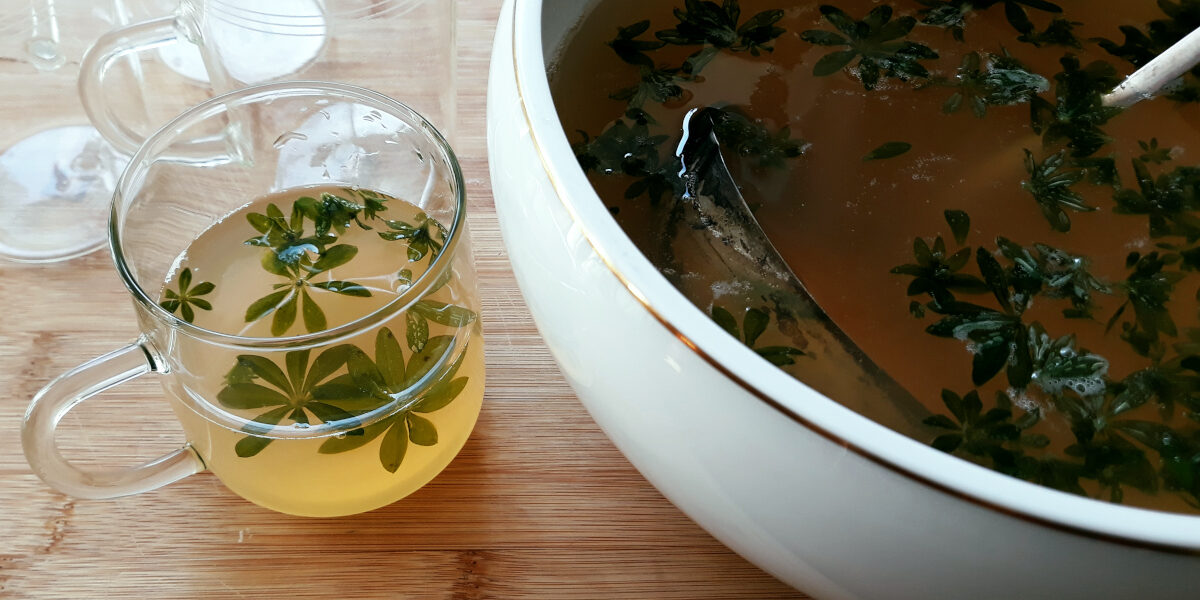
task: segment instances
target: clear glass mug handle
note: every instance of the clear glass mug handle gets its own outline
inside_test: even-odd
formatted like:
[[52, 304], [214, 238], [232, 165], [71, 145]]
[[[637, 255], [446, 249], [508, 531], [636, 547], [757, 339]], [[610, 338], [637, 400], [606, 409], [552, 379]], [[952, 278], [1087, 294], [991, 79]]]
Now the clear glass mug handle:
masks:
[[153, 355], [140, 343], [135, 343], [85, 363], [58, 377], [36, 394], [25, 415], [22, 430], [22, 445], [28, 462], [36, 474], [52, 487], [71, 496], [87, 499], [107, 499], [150, 491], [204, 470], [204, 463], [189, 445], [140, 466], [102, 471], [85, 471], [73, 465], [62, 456], [55, 441], [56, 427], [63, 417], [78, 404], [107, 389], [154, 371]]

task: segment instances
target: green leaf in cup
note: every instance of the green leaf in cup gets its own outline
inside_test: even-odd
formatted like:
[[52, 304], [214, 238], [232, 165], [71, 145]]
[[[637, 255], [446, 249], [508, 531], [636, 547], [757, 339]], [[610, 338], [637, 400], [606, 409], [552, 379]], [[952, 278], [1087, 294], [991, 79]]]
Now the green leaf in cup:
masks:
[[[368, 197], [369, 202], [361, 205], [325, 192], [320, 201], [310, 197], [302, 197], [294, 203], [291, 215], [287, 216], [274, 204], [269, 204], [265, 213], [250, 213], [246, 219], [260, 235], [246, 240], [245, 244], [266, 249], [260, 263], [266, 272], [288, 279], [273, 286], [275, 290], [253, 302], [246, 310], [245, 320], [248, 324], [272, 314], [271, 335], [284, 336], [296, 322], [297, 314], [301, 315], [305, 330], [311, 333], [324, 330], [327, 326], [327, 316], [309, 290], [321, 290], [354, 297], [371, 297], [370, 290], [356, 282], [335, 280], [314, 282], [313, 278], [350, 262], [359, 253], [355, 245], [337, 243], [337, 237], [352, 221], [368, 229], [359, 219], [360, 214], [373, 220], [377, 211], [385, 209], [380, 198]], [[313, 221], [314, 235], [305, 234], [305, 219]]]
[[199, 297], [214, 292], [216, 285], [210, 282], [202, 282], [191, 287], [193, 276], [190, 268], [185, 268], [180, 272], [178, 280], [179, 292], [168, 289], [164, 290], [164, 299], [159, 305], [169, 312], [174, 313], [178, 310], [182, 318], [189, 323], [193, 323], [195, 316], [193, 307], [211, 312], [212, 306], [210, 302]]
[[327, 322], [324, 312], [309, 293], [309, 289], [326, 291], [354, 297], [370, 297], [372, 292], [364, 286], [351, 281], [334, 281], [312, 282], [313, 277], [347, 263], [357, 255], [357, 247], [347, 244], [338, 244], [319, 251], [315, 260], [306, 253], [294, 260], [283, 260], [271, 250], [263, 256], [264, 269], [271, 273], [289, 278], [289, 282], [275, 284], [277, 290], [255, 301], [247, 309], [244, 320], [249, 323], [274, 313], [271, 329], [272, 336], [283, 336], [295, 322], [298, 310], [302, 313], [305, 331], [316, 332], [325, 329]]
[[217, 400], [225, 408], [238, 411], [272, 408], [250, 420], [241, 430], [249, 435], [236, 442], [235, 451], [239, 457], [250, 457], [259, 453], [271, 443], [271, 439], [264, 436], [286, 418], [297, 424], [308, 424], [314, 421], [327, 422], [355, 419], [354, 414], [332, 402], [351, 401], [366, 395], [362, 389], [341, 378], [329, 379], [331, 375], [344, 366], [353, 357], [363, 353], [350, 343], [327, 348], [309, 364], [310, 350], [291, 351], [285, 355], [286, 373], [278, 364], [266, 357], [253, 355], [239, 355], [231, 372], [241, 373], [236, 382], [228, 385], [218, 393]]
[[[318, 450], [324, 454], [336, 454], [363, 447], [382, 435], [379, 451], [380, 464], [389, 472], [396, 472], [404, 461], [410, 443], [422, 446], [432, 446], [438, 442], [437, 428], [432, 421], [418, 413], [428, 414], [445, 407], [461, 393], [468, 381], [467, 377], [455, 377], [465, 355], [464, 351], [445, 373], [410, 404], [389, 417], [338, 437], [328, 438]], [[391, 401], [412, 393], [412, 388], [423, 381], [452, 347], [452, 336], [438, 336], [428, 339], [421, 350], [413, 353], [405, 362], [403, 349], [395, 335], [389, 328], [384, 328], [376, 335], [375, 362], [361, 352], [348, 359], [348, 369], [356, 385], [377, 402]], [[334, 401], [349, 410], [366, 410], [369, 408], [353, 402], [348, 405]]]
[[425, 299], [415, 303], [410, 311], [438, 324], [457, 328], [467, 326], [476, 320], [476, 313], [466, 308], [438, 301]]
[[421, 212], [412, 224], [399, 220], [384, 220], [390, 230], [377, 233], [381, 238], [389, 241], [404, 240], [408, 242], [408, 256], [411, 261], [417, 261], [421, 260], [432, 251], [434, 256], [441, 252], [448, 233], [444, 226], [434, 219]]

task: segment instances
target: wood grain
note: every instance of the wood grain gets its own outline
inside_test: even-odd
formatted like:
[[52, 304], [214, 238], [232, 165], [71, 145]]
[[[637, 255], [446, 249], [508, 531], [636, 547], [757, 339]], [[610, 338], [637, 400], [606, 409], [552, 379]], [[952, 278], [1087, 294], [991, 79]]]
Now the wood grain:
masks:
[[[563, 380], [536, 331], [514, 281], [498, 231], [487, 173], [484, 108], [488, 60], [499, 1], [462, 0], [459, 7], [460, 85], [457, 148], [469, 184], [473, 244], [482, 290], [489, 385], [479, 425], [459, 457], [433, 482], [407, 499], [370, 513], [341, 519], [305, 519], [268, 512], [231, 494], [208, 473], [151, 493], [110, 501], [78, 501], [49, 490], [27, 467], [19, 445], [19, 423], [30, 397], [56, 374], [132, 339], [136, 334], [132, 309], [105, 250], [68, 263], [36, 266], [0, 263], [0, 513], [0, 598], [803, 598], [725, 548], [677, 510], [648, 484], [600, 432]], [[89, 465], [126, 464], [148, 459], [176, 446], [181, 437], [153, 382], [138, 383], [87, 404], [66, 419], [61, 437], [68, 457]]]

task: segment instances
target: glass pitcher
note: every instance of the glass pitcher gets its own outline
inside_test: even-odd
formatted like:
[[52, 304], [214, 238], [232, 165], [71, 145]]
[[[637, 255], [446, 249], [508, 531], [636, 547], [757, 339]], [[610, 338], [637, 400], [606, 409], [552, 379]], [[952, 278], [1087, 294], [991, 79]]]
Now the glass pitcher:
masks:
[[[455, 113], [455, 3], [450, 0], [179, 0], [174, 15], [127, 26], [104, 34], [83, 60], [79, 84], [85, 107], [96, 128], [118, 148], [131, 154], [145, 137], [146, 133], [117, 114], [125, 99], [119, 88], [107, 82], [111, 69], [122, 57], [137, 56], [167, 65], [178, 79], [190, 82], [196, 90], [220, 95], [253, 84], [293, 80], [325, 80], [361, 85], [401, 99], [452, 139]], [[194, 95], [183, 94], [183, 100], [158, 96], [147, 100], [151, 104], [175, 102], [180, 112], [193, 101]]]

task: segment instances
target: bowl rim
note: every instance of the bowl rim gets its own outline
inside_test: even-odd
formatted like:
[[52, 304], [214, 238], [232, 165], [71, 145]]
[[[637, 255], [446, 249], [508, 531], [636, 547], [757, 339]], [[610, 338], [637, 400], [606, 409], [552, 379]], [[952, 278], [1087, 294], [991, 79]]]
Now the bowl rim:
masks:
[[553, 104], [546, 68], [542, 28], [543, 0], [512, 0], [511, 56], [492, 56], [492, 60], [512, 60], [517, 94], [531, 141], [553, 190], [581, 234], [624, 288], [672, 335], [713, 368], [793, 422], [902, 477], [987, 510], [1084, 538], [1167, 553], [1200, 556], [1200, 516], [1123, 506], [1063, 492], [1007, 476], [944, 453], [875, 422], [837, 403], [783, 372], [729, 336], [667, 281], [634, 245], [605, 207], [579, 166]]

